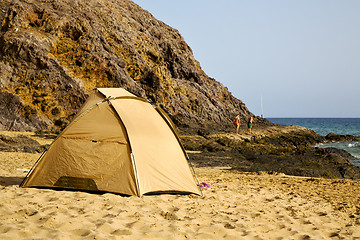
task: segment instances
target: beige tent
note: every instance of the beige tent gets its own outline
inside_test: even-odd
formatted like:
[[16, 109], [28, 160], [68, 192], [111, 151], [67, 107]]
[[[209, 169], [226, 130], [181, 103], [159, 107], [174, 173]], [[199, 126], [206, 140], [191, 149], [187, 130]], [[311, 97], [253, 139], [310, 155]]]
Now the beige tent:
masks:
[[143, 99], [132, 94], [121, 88], [100, 88], [94, 90], [71, 123], [54, 141], [49, 148], [39, 159], [22, 183], [20, 187], [53, 187], [85, 190], [104, 191], [129, 195], [141, 196], [148, 193], [167, 192], [180, 192], [201, 194], [195, 174], [189, 166], [187, 156], [174, 129], [174, 125], [166, 114], [162, 110]]

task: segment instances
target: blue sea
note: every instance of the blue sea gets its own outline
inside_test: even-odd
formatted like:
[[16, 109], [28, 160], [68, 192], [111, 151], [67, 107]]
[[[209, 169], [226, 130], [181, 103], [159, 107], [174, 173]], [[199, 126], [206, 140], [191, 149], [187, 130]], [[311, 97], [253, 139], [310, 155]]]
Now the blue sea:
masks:
[[[308, 128], [313, 130], [320, 135], [325, 136], [330, 133], [333, 133], [343, 135], [347, 135], [360, 136], [360, 118], [266, 118], [270, 121], [277, 124], [286, 125], [296, 125]], [[357, 159], [353, 161], [353, 165], [360, 166], [360, 142], [348, 142], [342, 143], [337, 142], [333, 143], [321, 144], [317, 147], [333, 147], [345, 150], [351, 154]]]

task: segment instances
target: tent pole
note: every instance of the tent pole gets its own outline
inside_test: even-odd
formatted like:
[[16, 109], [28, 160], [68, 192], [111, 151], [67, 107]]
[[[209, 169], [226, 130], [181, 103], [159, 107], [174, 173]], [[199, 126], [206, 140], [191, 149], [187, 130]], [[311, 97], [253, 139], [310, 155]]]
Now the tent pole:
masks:
[[186, 152], [186, 157], [188, 162], [192, 169], [194, 175], [197, 182], [197, 184], [199, 188], [201, 195], [201, 197], [204, 197], [200, 184], [195, 171], [193, 165], [190, 161], [189, 157], [188, 156]]
[[122, 125], [125, 131], [125, 136], [127, 140], [130, 153], [130, 157], [131, 159], [134, 172], [136, 180], [136, 184], [138, 192], [138, 197], [140, 197], [141, 199], [142, 196], [140, 188], [140, 183], [138, 175], [138, 173], [136, 165], [135, 158], [133, 153], [131, 144], [127, 129], [119, 114], [118, 113], [112, 103], [111, 100], [115, 99], [117, 98], [107, 98], [106, 100], [109, 104], [109, 105], [113, 110], [118, 118], [118, 119]]
[[[137, 170], [134, 156], [133, 152], [131, 152], [131, 157], [132, 161], [135, 174], [136, 180], [136, 182], [138, 189], [139, 196], [141, 199], [142, 195], [140, 190], [140, 186], [138, 174]], [[130, 146], [130, 141], [129, 144]]]

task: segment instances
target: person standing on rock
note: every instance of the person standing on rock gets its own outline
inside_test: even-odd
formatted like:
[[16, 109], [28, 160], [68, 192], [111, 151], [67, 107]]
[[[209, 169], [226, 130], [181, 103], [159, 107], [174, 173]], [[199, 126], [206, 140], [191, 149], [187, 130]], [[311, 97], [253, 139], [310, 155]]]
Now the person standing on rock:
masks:
[[252, 125], [254, 117], [252, 116], [251, 116], [248, 121], [247, 126], [248, 124], [248, 134], [251, 135], [252, 131]]
[[238, 114], [234, 119], [234, 124], [235, 128], [236, 128], [235, 132], [237, 135], [239, 131], [240, 121], [240, 117]]

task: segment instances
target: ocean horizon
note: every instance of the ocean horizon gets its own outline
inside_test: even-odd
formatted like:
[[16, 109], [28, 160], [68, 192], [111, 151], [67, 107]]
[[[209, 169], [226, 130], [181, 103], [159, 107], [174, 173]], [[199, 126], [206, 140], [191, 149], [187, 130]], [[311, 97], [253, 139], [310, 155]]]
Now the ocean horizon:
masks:
[[272, 117], [270, 118], [265, 118], [270, 121], [277, 124], [284, 125], [296, 125], [308, 128], [314, 130], [318, 134], [324, 136], [328, 135], [329, 133], [333, 133], [341, 135], [347, 135], [360, 136], [360, 118], [326, 118], [324, 117], [320, 118], [312, 117], [314, 118], [308, 117]]

